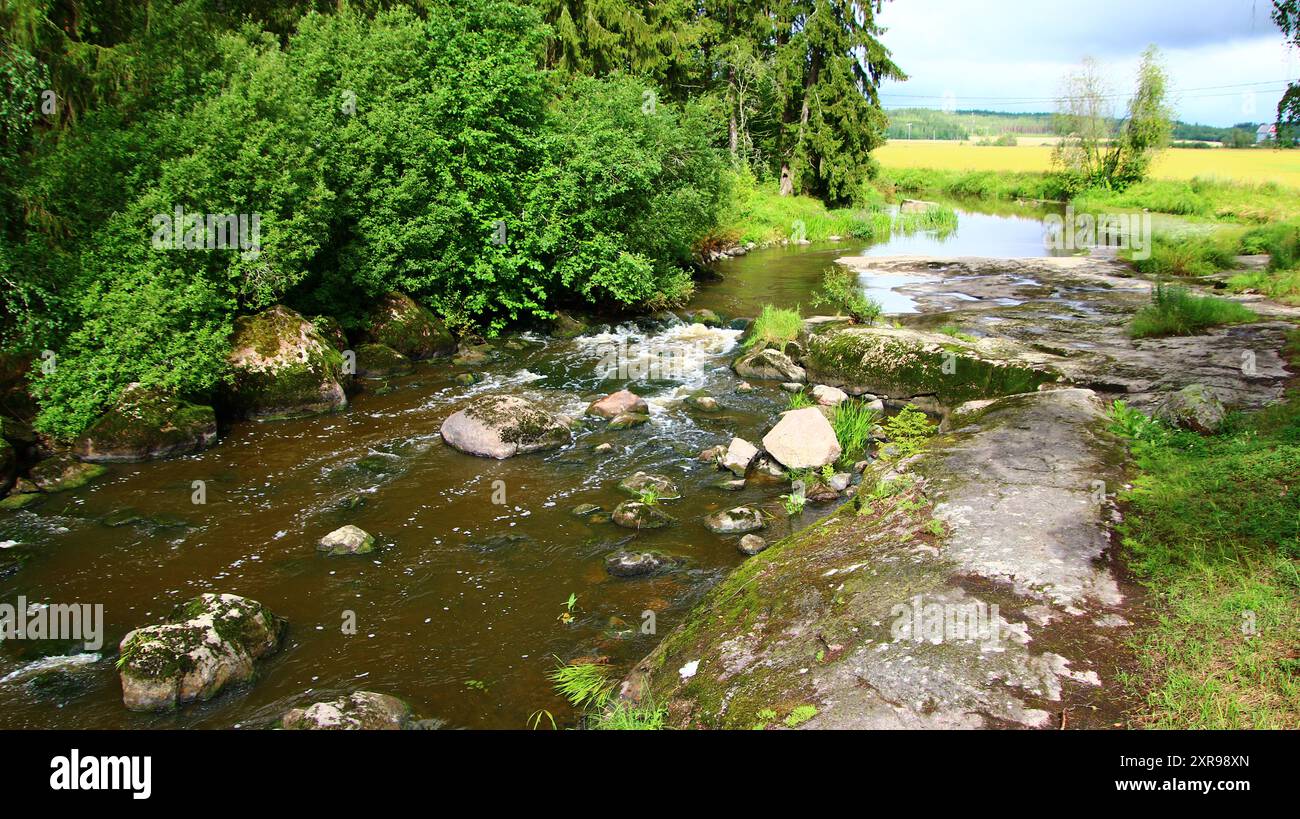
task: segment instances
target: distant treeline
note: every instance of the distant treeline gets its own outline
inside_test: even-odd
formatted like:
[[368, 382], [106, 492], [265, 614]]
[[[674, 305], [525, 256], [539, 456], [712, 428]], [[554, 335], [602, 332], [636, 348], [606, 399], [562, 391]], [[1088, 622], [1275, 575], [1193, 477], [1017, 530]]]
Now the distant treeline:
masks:
[[[1055, 114], [1042, 112], [1023, 113], [994, 111], [981, 109], [964, 109], [951, 112], [930, 109], [903, 108], [887, 110], [890, 122], [887, 133], [889, 139], [960, 140], [1007, 135], [1041, 135], [1055, 133]], [[1172, 136], [1174, 142], [1219, 142], [1228, 147], [1248, 147], [1255, 144], [1258, 123], [1239, 123], [1230, 127], [1220, 127], [1175, 121]]]

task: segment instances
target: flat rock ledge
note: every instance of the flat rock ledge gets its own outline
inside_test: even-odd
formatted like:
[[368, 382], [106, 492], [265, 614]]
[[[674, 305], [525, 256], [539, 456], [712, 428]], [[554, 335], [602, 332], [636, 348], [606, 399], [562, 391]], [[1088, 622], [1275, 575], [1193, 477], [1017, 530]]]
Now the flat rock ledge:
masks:
[[974, 403], [952, 414], [950, 425], [923, 456], [895, 464], [876, 462], [866, 479], [891, 487], [884, 497], [865, 491], [834, 515], [760, 552], [721, 582], [623, 683], [622, 698], [666, 705], [669, 726], [721, 728], [1054, 728], [1068, 710], [1071, 727], [1110, 726], [1120, 715], [1122, 696], [1117, 674], [1133, 600], [1106, 557], [1116, 512], [1110, 495], [1122, 480], [1124, 448], [1108, 431], [1103, 405], [1089, 389], [1044, 390]]

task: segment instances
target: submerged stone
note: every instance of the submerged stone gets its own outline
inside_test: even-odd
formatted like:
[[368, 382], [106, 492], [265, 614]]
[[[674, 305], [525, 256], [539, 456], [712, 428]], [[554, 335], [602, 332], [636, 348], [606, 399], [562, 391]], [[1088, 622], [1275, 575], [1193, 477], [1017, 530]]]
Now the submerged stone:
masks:
[[35, 465], [31, 470], [32, 481], [42, 492], [49, 493], [72, 490], [84, 486], [107, 472], [107, 468], [99, 464], [85, 463], [77, 460], [70, 455], [65, 454], [52, 457]]
[[280, 727], [287, 730], [400, 730], [412, 727], [412, 713], [408, 704], [393, 696], [367, 691], [361, 691], [330, 701], [318, 702], [304, 708], [294, 708], [287, 712], [280, 721]]
[[346, 525], [322, 537], [317, 546], [317, 550], [331, 556], [367, 554], [374, 551], [375, 538], [363, 530], [353, 525]]
[[623, 578], [645, 576], [678, 566], [683, 562], [680, 558], [665, 555], [658, 552], [639, 552], [619, 551], [606, 558], [605, 567], [610, 575]]

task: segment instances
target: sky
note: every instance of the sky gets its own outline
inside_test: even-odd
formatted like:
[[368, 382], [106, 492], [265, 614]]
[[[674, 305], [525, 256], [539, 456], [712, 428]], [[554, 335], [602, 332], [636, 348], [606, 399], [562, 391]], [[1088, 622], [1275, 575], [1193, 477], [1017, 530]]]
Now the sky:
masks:
[[1286, 81], [1300, 77], [1300, 51], [1289, 47], [1270, 18], [1273, 0], [1090, 0], [1084, 3], [1055, 0], [887, 0], [878, 21], [888, 29], [882, 39], [910, 80], [881, 84], [884, 107], [973, 108], [1009, 111], [1052, 111], [1062, 76], [1087, 55], [1097, 59], [1116, 97], [1116, 114], [1121, 112], [1134, 83], [1141, 52], [1151, 43], [1159, 47], [1171, 81], [1171, 102], [1181, 120], [1223, 127], [1245, 121], [1272, 122]]

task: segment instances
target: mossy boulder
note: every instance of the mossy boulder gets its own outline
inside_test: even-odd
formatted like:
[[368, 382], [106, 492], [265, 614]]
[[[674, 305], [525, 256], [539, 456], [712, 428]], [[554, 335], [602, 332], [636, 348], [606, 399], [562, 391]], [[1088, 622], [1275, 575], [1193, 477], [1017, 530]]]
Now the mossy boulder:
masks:
[[343, 378], [343, 357], [314, 324], [288, 308], [276, 305], [254, 315], [237, 317], [229, 359], [233, 372], [233, 383], [228, 396], [231, 408], [238, 416], [264, 419], [305, 416], [329, 412], [346, 406], [347, 399], [341, 382]]
[[199, 451], [217, 439], [217, 424], [215, 412], [211, 407], [187, 402], [159, 390], [132, 383], [125, 388], [115, 405], [92, 425], [76, 443], [75, 453], [82, 461], [131, 463], [188, 454]]
[[38, 493], [16, 493], [0, 499], [0, 512], [12, 512], [28, 508], [40, 502], [44, 496]]
[[409, 374], [414, 368], [412, 361], [396, 350], [383, 344], [369, 343], [357, 346], [356, 352], [356, 375], [363, 379], [382, 379]]
[[1193, 384], [1168, 394], [1159, 402], [1154, 412], [1154, 416], [1172, 425], [1206, 435], [1210, 435], [1219, 431], [1225, 420], [1227, 412], [1224, 405], [1215, 391], [1201, 384]]
[[40, 462], [30, 469], [31, 478], [36, 487], [42, 492], [51, 493], [72, 490], [84, 486], [107, 472], [106, 467], [98, 464], [86, 463], [79, 461], [71, 455], [64, 453]]
[[942, 405], [952, 407], [970, 400], [1034, 392], [1041, 384], [1059, 379], [1058, 373], [1022, 359], [1010, 345], [991, 342], [967, 342], [941, 334], [901, 328], [873, 327], [832, 328], [809, 337], [803, 361], [810, 380], [855, 394], [885, 395], [897, 400], [930, 395]]
[[808, 380], [806, 371], [784, 352], [773, 348], [760, 347], [741, 354], [733, 363], [733, 369], [741, 377], [747, 379], [802, 383]]
[[367, 321], [366, 335], [370, 341], [387, 346], [406, 356], [418, 360], [455, 353], [456, 347], [455, 340], [442, 322], [430, 311], [406, 295], [398, 292], [390, 292], [381, 298], [371, 311]]
[[412, 713], [410, 707], [400, 699], [389, 695], [364, 691], [359, 691], [331, 701], [318, 702], [306, 707], [290, 709], [281, 719], [280, 727], [287, 730], [400, 730], [412, 727]]
[[550, 333], [554, 337], [562, 339], [573, 339], [587, 332], [590, 328], [587, 324], [563, 312], [557, 312], [551, 324]]
[[564, 420], [521, 397], [510, 395], [488, 395], [478, 398], [469, 406], [453, 414], [441, 426], [441, 436], [450, 446], [471, 455], [501, 459], [532, 452], [558, 448], [569, 444], [573, 436]]
[[340, 322], [331, 316], [319, 315], [311, 318], [311, 322], [326, 340], [337, 350], [341, 352], [350, 348], [347, 335]]
[[118, 665], [125, 707], [135, 711], [168, 710], [190, 702], [210, 700], [228, 685], [247, 681], [253, 678], [255, 661], [279, 650], [287, 631], [287, 623], [259, 602], [234, 595], [207, 593], [181, 605], [167, 622], [134, 630], [121, 640]]
[[766, 526], [761, 510], [751, 507], [738, 507], [733, 509], [725, 510], [706, 516], [704, 523], [713, 533], [726, 535], [739, 534], [745, 534], [762, 529]]
[[612, 515], [613, 522], [621, 527], [639, 530], [663, 528], [672, 525], [675, 521], [671, 516], [646, 503], [635, 501], [626, 501], [617, 506]]
[[619, 489], [628, 494], [639, 497], [648, 492], [653, 492], [658, 499], [665, 500], [677, 499], [681, 497], [680, 491], [672, 479], [666, 476], [639, 471], [620, 482]]

